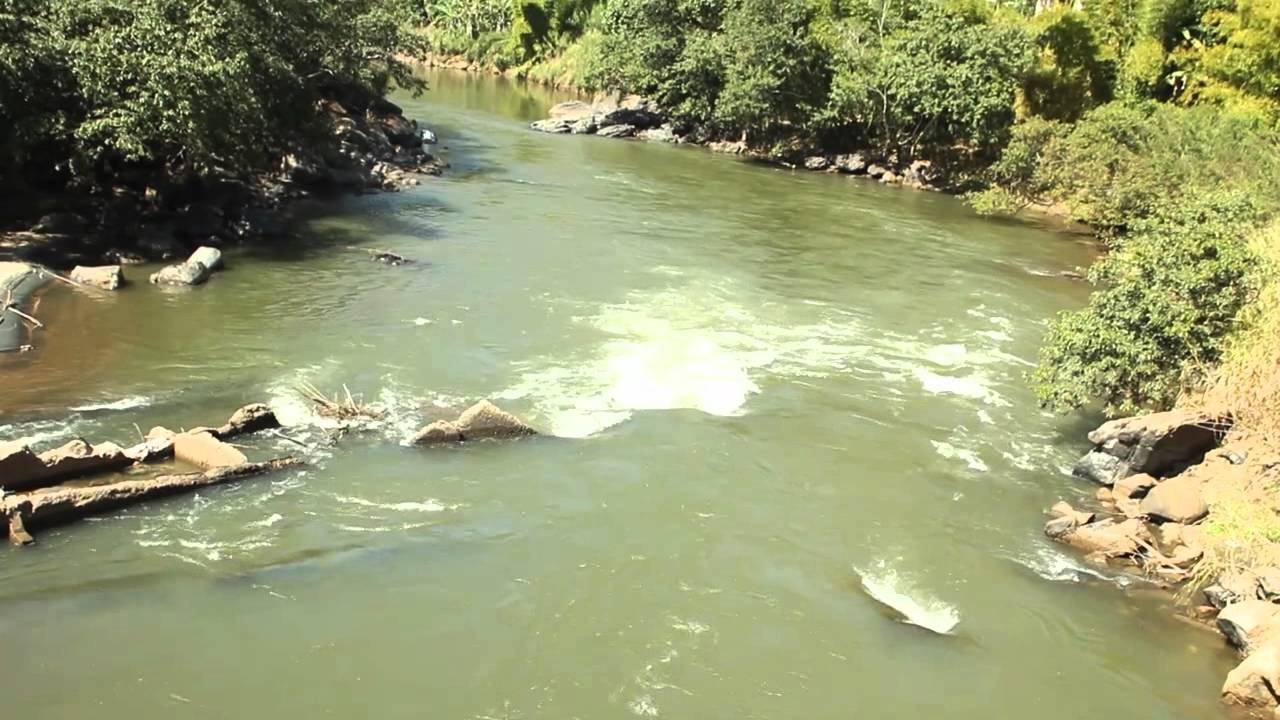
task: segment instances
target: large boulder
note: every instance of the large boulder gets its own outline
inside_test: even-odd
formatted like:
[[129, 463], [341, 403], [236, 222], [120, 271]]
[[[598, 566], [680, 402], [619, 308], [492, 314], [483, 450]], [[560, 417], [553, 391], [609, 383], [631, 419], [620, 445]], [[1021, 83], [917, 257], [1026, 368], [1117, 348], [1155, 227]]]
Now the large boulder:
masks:
[[69, 275], [70, 279], [80, 284], [106, 290], [116, 290], [124, 284], [124, 279], [121, 267], [117, 264], [107, 266], [76, 266]]
[[595, 133], [601, 137], [616, 138], [625, 138], [634, 136], [636, 132], [635, 126], [624, 124], [610, 125], [599, 128]]
[[206, 469], [237, 466], [245, 464], [249, 461], [242, 452], [233, 446], [220, 440], [211, 433], [191, 431], [177, 435], [174, 439], [174, 455], [180, 461]]
[[574, 100], [560, 103], [550, 108], [548, 115], [551, 120], [566, 120], [573, 122], [584, 118], [591, 117], [595, 112], [593, 105], [580, 101]]
[[621, 125], [630, 125], [640, 129], [660, 126], [665, 121], [665, 117], [655, 103], [639, 96], [629, 95], [616, 101], [606, 100], [597, 103], [595, 107], [595, 119], [598, 126]]
[[40, 484], [47, 476], [47, 467], [23, 441], [0, 443], [0, 489], [11, 492], [27, 489]]
[[1138, 417], [1117, 419], [1106, 423], [1088, 435], [1096, 448], [1073, 468], [1077, 476], [1108, 485], [1135, 473], [1145, 473], [1158, 478], [1174, 475], [1203, 458], [1205, 453], [1216, 446], [1223, 431], [1230, 426], [1230, 418], [1213, 416], [1186, 411], [1170, 411]]
[[512, 414], [502, 410], [486, 399], [466, 409], [455, 421], [436, 421], [425, 427], [410, 440], [414, 444], [435, 444], [439, 443], [491, 439], [505, 439], [536, 435], [536, 431]]
[[1257, 599], [1247, 599], [1227, 606], [1217, 617], [1217, 627], [1232, 645], [1248, 654], [1260, 647], [1267, 639], [1280, 636], [1276, 634], [1280, 627], [1280, 605]]
[[1156, 484], [1141, 501], [1141, 513], [1154, 520], [1183, 523], [1197, 522], [1208, 514], [1209, 508], [1202, 495], [1202, 483], [1192, 475], [1181, 475]]
[[861, 174], [866, 172], [868, 163], [864, 157], [860, 153], [836, 155], [833, 159], [832, 164], [837, 171], [848, 174]]
[[1229, 673], [1222, 688], [1222, 699], [1229, 704], [1252, 708], [1269, 709], [1275, 708], [1280, 701], [1275, 692], [1280, 689], [1280, 642], [1273, 642], [1260, 647]]

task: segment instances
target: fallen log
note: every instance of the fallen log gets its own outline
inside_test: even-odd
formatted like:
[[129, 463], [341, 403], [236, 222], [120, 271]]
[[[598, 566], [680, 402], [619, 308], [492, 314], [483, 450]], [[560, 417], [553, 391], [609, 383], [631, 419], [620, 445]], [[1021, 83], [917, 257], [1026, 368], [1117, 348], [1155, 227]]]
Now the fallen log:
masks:
[[144, 501], [186, 492], [301, 465], [302, 461], [291, 456], [258, 463], [249, 463], [202, 472], [159, 476], [149, 479], [124, 481], [105, 485], [84, 487], [57, 487], [37, 491], [7, 495], [0, 499], [0, 513], [7, 521], [0, 524], [13, 544], [27, 544], [33, 541], [29, 532], [80, 519]]

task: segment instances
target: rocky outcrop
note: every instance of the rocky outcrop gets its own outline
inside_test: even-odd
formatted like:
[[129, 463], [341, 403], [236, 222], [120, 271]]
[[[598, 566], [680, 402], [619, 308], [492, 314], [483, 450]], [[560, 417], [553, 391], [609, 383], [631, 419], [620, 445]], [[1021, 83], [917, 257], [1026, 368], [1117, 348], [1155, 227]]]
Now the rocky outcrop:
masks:
[[1095, 448], [1077, 463], [1073, 471], [1075, 475], [1105, 485], [1110, 485], [1133, 474], [1144, 473], [1157, 478], [1174, 475], [1203, 458], [1207, 452], [1217, 445], [1223, 433], [1230, 425], [1230, 419], [1183, 411], [1171, 411], [1132, 418], [1125, 418], [1107, 422], [1088, 435]]
[[0, 532], [6, 532], [15, 544], [26, 544], [32, 541], [31, 532], [47, 527], [80, 519], [146, 500], [167, 496], [293, 467], [302, 464], [295, 458], [282, 458], [260, 463], [250, 463], [189, 474], [165, 475], [143, 480], [129, 480], [103, 485], [83, 487], [63, 487], [6, 495], [0, 499], [0, 517], [8, 521], [0, 524]]
[[1218, 628], [1231, 644], [1247, 654], [1259, 648], [1267, 640], [1273, 637], [1280, 638], [1277, 632], [1280, 628], [1280, 606], [1263, 600], [1249, 599], [1228, 605], [1218, 616], [1216, 622]]
[[475, 404], [466, 410], [454, 421], [436, 421], [423, 428], [411, 440], [411, 444], [424, 445], [490, 439], [508, 439], [536, 435], [536, 431], [515, 416], [502, 410], [487, 400]]
[[117, 265], [91, 267], [85, 266], [76, 266], [69, 275], [70, 279], [83, 285], [105, 290], [116, 290], [123, 286], [125, 282], [121, 267]]
[[666, 122], [665, 113], [651, 101], [635, 95], [624, 96], [606, 95], [597, 97], [589, 104], [578, 100], [561, 103], [551, 108], [547, 119], [531, 123], [530, 127], [537, 131], [554, 134], [596, 134], [603, 137], [618, 138], [638, 137], [642, 139], [669, 142], [678, 142], [679, 138], [673, 126]]
[[14, 492], [49, 486], [57, 482], [82, 476], [115, 471], [131, 465], [134, 461], [125, 454], [124, 450], [112, 443], [106, 442], [94, 446], [82, 439], [75, 439], [60, 447], [36, 455], [22, 442], [14, 442], [0, 445], [0, 488], [7, 492]]
[[175, 286], [192, 286], [202, 284], [210, 278], [212, 274], [223, 267], [221, 252], [215, 248], [205, 246], [199, 248], [183, 263], [168, 266], [149, 276], [152, 284]]

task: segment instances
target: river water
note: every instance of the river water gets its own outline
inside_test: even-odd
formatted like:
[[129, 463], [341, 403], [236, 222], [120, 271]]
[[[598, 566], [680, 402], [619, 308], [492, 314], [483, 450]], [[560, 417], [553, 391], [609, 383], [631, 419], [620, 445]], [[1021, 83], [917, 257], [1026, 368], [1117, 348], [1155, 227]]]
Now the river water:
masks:
[[[439, 133], [452, 169], [410, 191], [312, 203], [299, 227], [301, 241], [230, 252], [226, 271], [195, 292], [165, 292], [142, 283], [109, 297], [53, 287], [41, 301], [39, 350], [0, 361], [0, 439], [31, 436], [44, 448], [76, 434], [128, 444], [149, 426], [216, 424], [241, 403], [269, 399], [303, 447], [281, 437], [252, 440], [251, 457], [303, 453], [307, 469], [154, 503], [40, 535], [36, 547], [0, 551], [1, 696], [25, 718], [789, 718], [1218, 717], [1217, 689], [1232, 659], [1216, 636], [1173, 619], [1159, 592], [1089, 572], [1041, 535], [1044, 507], [1091, 490], [1064, 474], [1089, 423], [1039, 412], [1025, 382], [1047, 317], [1084, 302], [1086, 287], [1056, 275], [1090, 260], [1081, 238], [1022, 223], [980, 220], [957, 199], [834, 176], [787, 172], [689, 148], [532, 133], [525, 128], [557, 98], [492, 78], [434, 74], [429, 94], [402, 103]], [[399, 444], [422, 420], [489, 396], [555, 438], [429, 450]], [[293, 390], [302, 381], [334, 393], [343, 387], [392, 411], [376, 428], [327, 444], [328, 430]], [[390, 268], [367, 260], [365, 247], [392, 249], [420, 263]], [[871, 595], [894, 604], [927, 629], [897, 622]]]

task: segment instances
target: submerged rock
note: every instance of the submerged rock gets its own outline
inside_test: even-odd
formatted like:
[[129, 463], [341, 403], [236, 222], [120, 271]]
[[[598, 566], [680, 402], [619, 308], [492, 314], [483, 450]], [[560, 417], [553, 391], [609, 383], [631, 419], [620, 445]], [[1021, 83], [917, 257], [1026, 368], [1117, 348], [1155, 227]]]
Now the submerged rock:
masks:
[[512, 414], [502, 410], [487, 400], [475, 404], [466, 410], [454, 421], [436, 421], [425, 427], [410, 440], [414, 444], [430, 444], [489, 439], [505, 439], [536, 435], [536, 431]]

